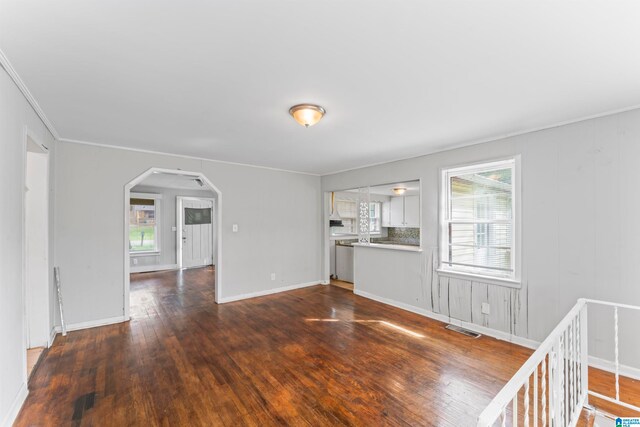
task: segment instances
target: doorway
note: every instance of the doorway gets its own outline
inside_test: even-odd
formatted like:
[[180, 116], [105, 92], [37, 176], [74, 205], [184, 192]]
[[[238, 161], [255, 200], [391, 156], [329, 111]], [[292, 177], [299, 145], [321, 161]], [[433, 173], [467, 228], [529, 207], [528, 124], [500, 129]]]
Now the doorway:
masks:
[[[125, 185], [124, 194], [125, 215], [124, 232], [125, 243], [124, 252], [124, 307], [123, 312], [125, 320], [130, 319], [131, 273], [167, 271], [199, 266], [210, 266], [214, 270], [212, 283], [216, 303], [221, 300], [222, 267], [220, 262], [222, 250], [221, 218], [222, 194], [202, 173], [158, 168], [151, 168]], [[185, 208], [189, 209], [189, 216], [185, 224], [184, 212]]]
[[51, 344], [51, 333], [50, 304], [52, 293], [50, 284], [49, 251], [49, 162], [48, 149], [38, 141], [36, 137], [27, 130], [25, 135], [24, 214], [24, 293], [25, 347], [27, 362], [27, 375], [29, 375], [44, 349]]
[[216, 239], [215, 230], [215, 199], [194, 197], [178, 196], [177, 201], [177, 210], [176, 214], [177, 220], [176, 247], [178, 248], [177, 259], [179, 268], [185, 268], [202, 267], [211, 265], [215, 267], [216, 251], [214, 243]]

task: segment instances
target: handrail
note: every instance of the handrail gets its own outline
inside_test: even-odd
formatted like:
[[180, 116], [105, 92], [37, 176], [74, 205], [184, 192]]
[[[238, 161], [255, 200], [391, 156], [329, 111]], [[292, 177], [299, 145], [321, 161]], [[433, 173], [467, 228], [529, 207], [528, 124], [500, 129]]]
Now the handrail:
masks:
[[583, 299], [586, 303], [602, 305], [621, 308], [628, 309], [636, 310], [640, 311], [640, 306], [631, 305], [627, 304], [610, 302], [606, 301], [590, 299]]
[[[501, 420], [502, 427], [506, 424], [507, 410], [510, 404], [513, 417], [512, 425], [516, 426], [523, 420], [526, 427], [532, 422], [534, 426], [538, 426], [540, 405], [542, 425], [555, 427], [574, 426], [584, 405], [587, 404], [588, 394], [640, 412], [640, 408], [620, 400], [619, 383], [619, 358], [618, 309], [640, 310], [640, 306], [581, 298], [577, 302], [484, 410], [478, 418], [478, 427], [492, 426], [496, 421]], [[587, 308], [590, 304], [614, 307], [615, 379], [615, 398], [604, 396], [588, 389], [588, 381]], [[533, 382], [533, 414], [530, 414], [530, 392]], [[525, 403], [522, 414], [517, 413], [519, 401]], [[524, 389], [524, 397], [518, 394]], [[542, 399], [538, 400], [540, 390]]]
[[544, 360], [554, 344], [556, 339], [567, 327], [585, 305], [587, 300], [580, 298], [576, 304], [540, 345], [524, 364], [494, 398], [481, 414], [478, 419], [478, 426], [491, 426], [500, 416], [504, 408], [512, 401], [514, 394], [516, 394], [538, 366]]

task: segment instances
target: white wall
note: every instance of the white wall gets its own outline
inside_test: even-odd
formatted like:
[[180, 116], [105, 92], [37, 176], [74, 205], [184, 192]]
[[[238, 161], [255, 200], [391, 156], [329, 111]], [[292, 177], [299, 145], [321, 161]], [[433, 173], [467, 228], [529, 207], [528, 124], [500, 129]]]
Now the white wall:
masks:
[[[321, 237], [320, 177], [188, 158], [69, 143], [57, 143], [56, 257], [64, 279], [65, 295], [65, 315], [70, 325], [123, 316], [123, 267], [124, 186], [147, 169], [154, 167], [201, 172], [222, 192], [222, 242], [223, 298], [268, 291], [276, 288], [320, 281]], [[85, 239], [85, 230], [91, 230], [92, 239]], [[238, 224], [239, 232], [232, 233], [232, 224]], [[271, 272], [276, 273], [276, 281], [269, 280]]]
[[[438, 238], [439, 172], [441, 168], [520, 154], [522, 163], [522, 213], [523, 254], [522, 289], [508, 292], [514, 304], [521, 304], [521, 310], [511, 317], [507, 326], [516, 335], [541, 342], [580, 296], [640, 305], [640, 198], [636, 196], [640, 188], [638, 165], [640, 158], [640, 110], [628, 112], [425, 156], [322, 177], [322, 190], [327, 191], [422, 178], [422, 236], [425, 261], [437, 252]], [[612, 313], [590, 316], [590, 354], [612, 360]], [[640, 368], [640, 344], [633, 321], [640, 322], [640, 316], [625, 315], [621, 329], [621, 362]], [[414, 283], [423, 283], [428, 289], [397, 290], [394, 300], [425, 310], [435, 310], [428, 296], [438, 290], [433, 286], [449, 286], [440, 280], [422, 280]], [[456, 283], [455, 288], [471, 296], [470, 283]]]
[[[177, 264], [177, 256], [176, 236], [177, 232], [172, 230], [172, 227], [177, 227], [176, 222], [176, 196], [187, 196], [209, 198], [216, 198], [216, 194], [212, 191], [200, 190], [169, 189], [150, 186], [146, 186], [141, 184], [132, 188], [131, 192], [161, 194], [160, 237], [160, 254], [155, 255], [135, 256], [131, 256], [130, 263], [131, 267], [154, 266], [168, 266]], [[134, 259], [138, 261], [136, 265], [132, 264]]]
[[[0, 68], [0, 201], [0, 222], [2, 226], [0, 230], [0, 335], [2, 342], [0, 349], [0, 425], [10, 425], [26, 395], [26, 357], [24, 337], [25, 325], [23, 315], [24, 302], [23, 297], [23, 184], [25, 153], [24, 148], [25, 126], [43, 143], [49, 148], [50, 152], [54, 151], [53, 139], [5, 70]], [[51, 245], [54, 240], [50, 237]]]

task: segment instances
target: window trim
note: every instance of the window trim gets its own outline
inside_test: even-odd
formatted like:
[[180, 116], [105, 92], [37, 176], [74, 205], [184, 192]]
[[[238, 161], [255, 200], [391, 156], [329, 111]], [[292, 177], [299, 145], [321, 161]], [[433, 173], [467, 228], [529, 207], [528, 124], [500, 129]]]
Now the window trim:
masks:
[[[156, 228], [154, 238], [156, 241], [155, 250], [139, 251], [133, 251], [129, 250], [129, 255], [133, 257], [140, 256], [153, 256], [161, 254], [161, 219], [162, 215], [161, 211], [162, 205], [162, 194], [152, 193], [146, 193], [130, 192], [129, 200], [136, 198], [154, 200]], [[129, 210], [133, 205], [129, 204]]]
[[[520, 155], [512, 156], [440, 168], [439, 205], [439, 264], [437, 271], [440, 275], [460, 278], [510, 287], [521, 287], [522, 256], [521, 219], [522, 214], [521, 203], [522, 196], [521, 175], [521, 162]], [[471, 171], [480, 172], [507, 166], [513, 167], [512, 184], [512, 210], [513, 214], [512, 225], [513, 240], [512, 245], [512, 257], [513, 273], [508, 276], [488, 274], [458, 269], [447, 265], [448, 253], [446, 252], [448, 245], [449, 195], [450, 187], [449, 176]]]

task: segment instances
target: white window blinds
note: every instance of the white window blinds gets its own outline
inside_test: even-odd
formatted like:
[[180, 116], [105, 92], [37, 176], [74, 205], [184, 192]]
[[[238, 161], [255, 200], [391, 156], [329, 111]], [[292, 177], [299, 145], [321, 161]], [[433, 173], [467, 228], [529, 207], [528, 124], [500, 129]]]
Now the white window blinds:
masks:
[[448, 170], [443, 173], [446, 203], [445, 210], [446, 214], [442, 226], [445, 237], [441, 254], [442, 268], [477, 274], [510, 278], [514, 276], [514, 173], [515, 164], [514, 160], [505, 161]]

